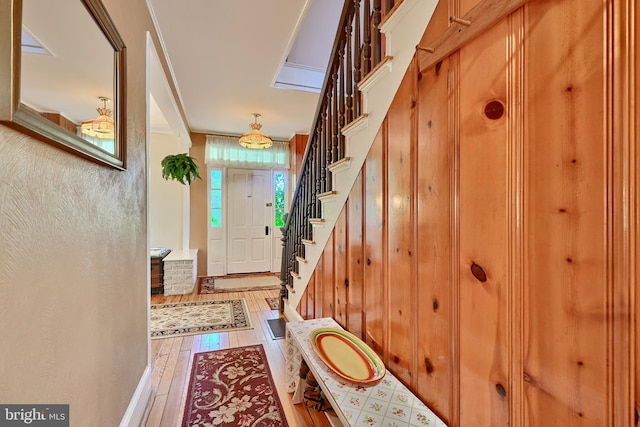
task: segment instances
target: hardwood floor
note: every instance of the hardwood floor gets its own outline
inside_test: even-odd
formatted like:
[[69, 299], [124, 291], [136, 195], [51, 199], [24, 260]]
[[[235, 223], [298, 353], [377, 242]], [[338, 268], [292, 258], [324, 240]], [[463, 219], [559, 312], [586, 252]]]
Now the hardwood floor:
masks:
[[180, 427], [194, 353], [249, 345], [262, 344], [267, 355], [270, 368], [290, 427], [331, 426], [324, 415], [308, 408], [304, 404], [292, 405], [291, 394], [286, 392], [285, 366], [285, 340], [272, 340], [265, 319], [279, 318], [279, 311], [269, 309], [265, 297], [278, 297], [279, 290], [263, 290], [242, 292], [207, 294], [199, 295], [195, 289], [192, 294], [177, 296], [151, 295], [151, 304], [159, 304], [179, 302], [220, 300], [234, 298], [245, 298], [250, 311], [253, 329], [209, 334], [151, 340], [152, 388], [152, 401], [146, 427]]

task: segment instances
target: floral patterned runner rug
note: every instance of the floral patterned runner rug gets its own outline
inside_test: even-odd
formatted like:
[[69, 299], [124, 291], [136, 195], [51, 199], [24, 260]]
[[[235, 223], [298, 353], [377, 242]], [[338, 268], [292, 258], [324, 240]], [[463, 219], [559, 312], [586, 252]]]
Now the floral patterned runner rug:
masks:
[[221, 332], [252, 328], [251, 319], [245, 298], [227, 300], [215, 301], [162, 304], [151, 305], [150, 318], [151, 339], [163, 338], [177, 336]]
[[280, 279], [275, 273], [259, 273], [257, 274], [238, 274], [223, 276], [205, 276], [199, 277], [197, 285], [199, 294], [204, 294], [230, 292], [249, 291], [253, 290], [280, 289]]
[[288, 427], [286, 419], [262, 344], [200, 353], [195, 353], [182, 423], [182, 427], [205, 426], [236, 427], [240, 426], [263, 427]]

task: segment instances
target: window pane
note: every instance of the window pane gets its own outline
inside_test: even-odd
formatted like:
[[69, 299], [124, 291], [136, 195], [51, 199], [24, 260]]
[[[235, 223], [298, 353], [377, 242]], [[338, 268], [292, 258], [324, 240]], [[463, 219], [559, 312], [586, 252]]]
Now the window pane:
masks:
[[275, 226], [278, 227], [282, 227], [284, 226], [284, 222], [282, 218], [283, 213], [284, 215], [284, 210], [276, 210], [275, 219]]
[[212, 189], [211, 192], [211, 208], [220, 209], [222, 208], [221, 203], [222, 203], [222, 199], [221, 194], [222, 196], [222, 191], [220, 190]]
[[276, 192], [280, 191], [284, 191], [285, 185], [285, 175], [282, 173], [276, 173], [275, 176], [275, 188]]
[[220, 170], [211, 170], [211, 188], [214, 189], [221, 189], [222, 187], [222, 171]]
[[276, 208], [284, 209], [284, 191], [280, 191], [282, 192], [277, 192], [275, 195], [275, 204]]
[[222, 225], [222, 213], [221, 209], [211, 209], [211, 227], [221, 227]]
[[222, 227], [222, 170], [216, 169], [210, 171], [210, 186], [211, 184], [210, 193], [210, 226], [216, 228]]
[[285, 202], [284, 195], [285, 197], [285, 174], [281, 173], [276, 173], [274, 176], [275, 180], [274, 184], [275, 188], [275, 218], [274, 225], [277, 227], [281, 227], [285, 225], [282, 219], [282, 215], [284, 214]]

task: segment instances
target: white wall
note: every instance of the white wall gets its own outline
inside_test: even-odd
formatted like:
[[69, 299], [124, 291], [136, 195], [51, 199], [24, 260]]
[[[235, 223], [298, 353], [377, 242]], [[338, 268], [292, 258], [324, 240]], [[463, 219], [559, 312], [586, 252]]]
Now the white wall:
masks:
[[163, 134], [151, 134], [150, 147], [150, 193], [149, 197], [150, 215], [150, 247], [166, 247], [174, 250], [187, 249], [183, 247], [184, 229], [183, 231], [185, 199], [188, 195], [188, 187], [172, 180], [168, 181], [162, 178], [161, 167], [161, 161], [167, 154], [177, 154], [185, 151], [181, 146], [178, 139], [175, 135]]

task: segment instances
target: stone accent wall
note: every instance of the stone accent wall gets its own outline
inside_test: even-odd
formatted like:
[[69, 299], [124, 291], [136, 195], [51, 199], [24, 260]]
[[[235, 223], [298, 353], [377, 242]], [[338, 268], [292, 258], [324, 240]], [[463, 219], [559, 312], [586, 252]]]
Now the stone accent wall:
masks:
[[188, 294], [192, 292], [196, 283], [197, 277], [197, 250], [172, 251], [164, 260], [164, 295], [177, 295]]

